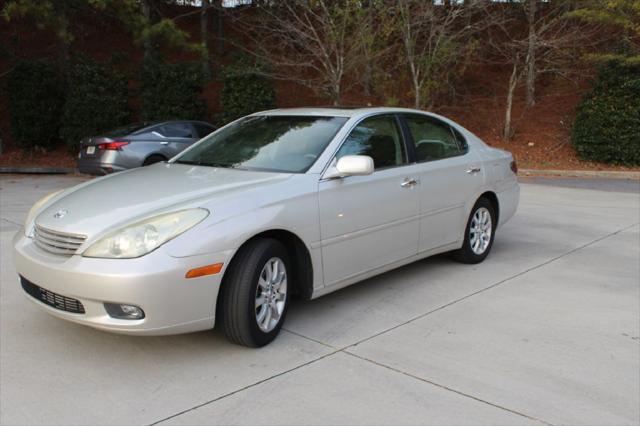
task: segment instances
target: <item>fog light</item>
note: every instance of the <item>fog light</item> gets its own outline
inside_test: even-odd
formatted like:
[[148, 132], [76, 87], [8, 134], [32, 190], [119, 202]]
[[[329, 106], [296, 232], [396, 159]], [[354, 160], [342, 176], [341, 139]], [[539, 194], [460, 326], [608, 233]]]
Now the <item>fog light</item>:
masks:
[[104, 303], [105, 308], [107, 312], [111, 317], [119, 319], [125, 319], [134, 320], [146, 318], [145, 317], [144, 311], [140, 308], [134, 305], [108, 303]]

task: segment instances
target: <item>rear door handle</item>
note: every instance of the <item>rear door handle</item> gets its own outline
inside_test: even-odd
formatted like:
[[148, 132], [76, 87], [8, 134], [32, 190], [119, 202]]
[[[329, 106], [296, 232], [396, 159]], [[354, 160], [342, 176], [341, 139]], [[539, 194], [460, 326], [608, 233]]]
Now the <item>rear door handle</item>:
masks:
[[411, 179], [407, 178], [400, 184], [401, 187], [406, 188], [410, 188], [418, 184], [419, 182], [419, 181], [415, 179]]
[[167, 145], [170, 143], [166, 141], [164, 141], [160, 143], [162, 144], [160, 145]]
[[482, 170], [481, 169], [479, 166], [476, 166], [472, 167], [467, 170], [466, 171], [467, 174], [473, 174], [478, 173]]

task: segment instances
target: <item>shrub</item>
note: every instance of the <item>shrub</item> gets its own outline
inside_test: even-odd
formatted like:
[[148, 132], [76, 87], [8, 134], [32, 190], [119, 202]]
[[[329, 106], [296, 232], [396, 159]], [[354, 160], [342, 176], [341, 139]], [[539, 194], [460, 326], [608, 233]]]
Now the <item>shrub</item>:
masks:
[[586, 160], [599, 162], [632, 166], [640, 165], [640, 65], [626, 65], [618, 61], [612, 61], [602, 66], [598, 76], [592, 88], [583, 98], [577, 109], [577, 113], [572, 132], [572, 142], [580, 157]]
[[221, 105], [223, 111], [220, 118], [222, 124], [227, 123], [245, 115], [264, 110], [276, 108], [275, 95], [275, 91], [270, 80], [249, 69], [243, 72], [237, 69], [226, 71], [223, 80], [223, 87], [221, 93]]
[[93, 136], [125, 124], [129, 116], [128, 103], [128, 80], [125, 76], [113, 70], [106, 64], [99, 63], [84, 57], [78, 57], [70, 67], [69, 74], [69, 88], [64, 106], [62, 124], [60, 135], [70, 149], [76, 148], [81, 138]]
[[58, 140], [61, 113], [64, 100], [64, 81], [54, 65], [41, 61], [20, 61], [7, 76], [5, 91], [6, 93], [11, 126], [11, 133], [18, 146], [25, 149], [32, 150], [37, 146], [49, 148]]
[[144, 61], [141, 76], [141, 117], [146, 120], [193, 119], [206, 119], [207, 111], [206, 102], [200, 97], [207, 79], [200, 63], [185, 63], [169, 64], [157, 59]]

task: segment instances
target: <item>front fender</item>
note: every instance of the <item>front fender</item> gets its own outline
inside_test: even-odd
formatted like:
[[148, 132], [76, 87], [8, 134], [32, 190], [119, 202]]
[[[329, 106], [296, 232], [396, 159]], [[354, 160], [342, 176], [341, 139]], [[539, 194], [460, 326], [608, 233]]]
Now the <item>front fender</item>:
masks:
[[299, 237], [309, 249], [320, 239], [319, 222], [317, 204], [317, 193], [298, 196], [293, 199], [248, 210], [216, 220], [217, 211], [214, 206], [211, 210], [212, 220], [207, 220], [166, 244], [166, 250], [172, 257], [185, 257], [227, 250], [235, 250], [252, 237], [263, 232], [274, 230], [284, 230], [292, 233]]

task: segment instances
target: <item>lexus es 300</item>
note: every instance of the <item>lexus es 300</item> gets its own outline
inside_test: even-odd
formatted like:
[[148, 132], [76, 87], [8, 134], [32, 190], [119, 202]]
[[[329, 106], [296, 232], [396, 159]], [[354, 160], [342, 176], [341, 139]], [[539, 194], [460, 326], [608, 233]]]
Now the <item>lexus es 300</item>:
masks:
[[310, 300], [383, 272], [438, 253], [449, 252], [461, 263], [483, 262], [491, 250], [497, 229], [514, 215], [519, 199], [516, 165], [511, 153], [489, 147], [465, 128], [444, 117], [416, 110], [393, 108], [299, 108], [261, 112], [240, 119], [216, 131], [168, 161], [95, 179], [44, 197], [31, 208], [23, 228], [14, 238], [14, 262], [26, 296], [50, 315], [112, 332], [145, 335], [175, 334], [219, 327], [235, 343], [255, 347], [265, 345], [274, 339], [283, 325], [292, 294]]

